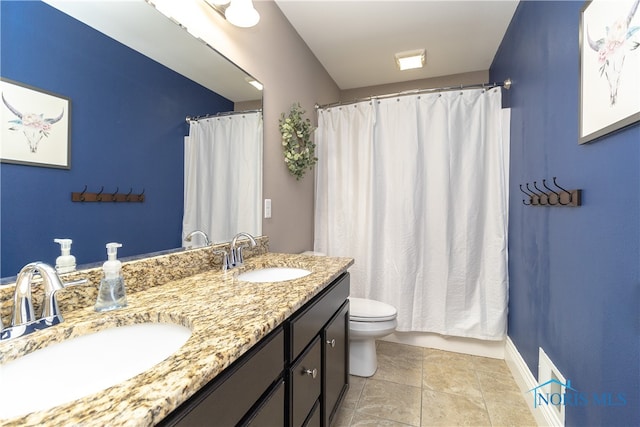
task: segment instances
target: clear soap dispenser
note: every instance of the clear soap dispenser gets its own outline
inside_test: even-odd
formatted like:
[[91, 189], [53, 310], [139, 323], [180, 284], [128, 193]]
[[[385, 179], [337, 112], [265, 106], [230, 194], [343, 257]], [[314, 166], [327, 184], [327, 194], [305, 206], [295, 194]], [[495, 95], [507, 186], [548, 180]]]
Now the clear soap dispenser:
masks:
[[57, 238], [53, 240], [55, 243], [59, 243], [61, 248], [61, 255], [56, 259], [56, 263], [55, 268], [58, 273], [65, 273], [74, 271], [76, 267], [76, 260], [74, 256], [70, 254], [72, 239], [61, 239]]
[[117, 258], [117, 248], [122, 247], [121, 243], [106, 243], [108, 259], [103, 265], [103, 277], [101, 281], [97, 300], [95, 306], [95, 310], [101, 312], [126, 307], [127, 305], [124, 280], [121, 269], [121, 263]]

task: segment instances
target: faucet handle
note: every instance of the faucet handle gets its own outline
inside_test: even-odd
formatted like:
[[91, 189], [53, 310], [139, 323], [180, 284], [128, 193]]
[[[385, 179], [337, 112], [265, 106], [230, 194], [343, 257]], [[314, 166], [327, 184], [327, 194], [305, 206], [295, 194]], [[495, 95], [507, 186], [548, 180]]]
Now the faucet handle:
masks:
[[48, 287], [44, 297], [41, 318], [46, 318], [54, 316], [62, 316], [58, 307], [56, 295], [57, 291], [67, 287], [79, 285], [89, 283], [87, 278], [68, 282], [64, 282], [60, 281], [61, 287]]
[[228, 254], [225, 250], [221, 249], [222, 250], [217, 250], [213, 251], [213, 254], [221, 254], [223, 255], [222, 264], [222, 270], [225, 271], [231, 268], [232, 266], [230, 263], [230, 259]]
[[63, 282], [63, 286], [66, 287], [64, 288], [69, 287], [84, 284], [88, 283], [89, 281], [88, 279], [84, 278], [85, 279], [80, 279], [68, 282]]

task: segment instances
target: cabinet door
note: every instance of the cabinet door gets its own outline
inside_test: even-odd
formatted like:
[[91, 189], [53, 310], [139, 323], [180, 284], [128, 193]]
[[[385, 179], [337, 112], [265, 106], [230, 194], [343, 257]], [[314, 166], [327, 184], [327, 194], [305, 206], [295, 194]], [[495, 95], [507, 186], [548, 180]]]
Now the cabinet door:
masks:
[[306, 421], [304, 425], [304, 427], [321, 427], [321, 416], [320, 403], [319, 400], [313, 408], [311, 413]]
[[285, 396], [285, 388], [284, 383], [282, 380], [266, 399], [264, 403], [256, 411], [256, 412], [246, 424], [247, 426], [256, 427], [263, 427], [284, 426], [285, 424], [284, 402]]
[[342, 398], [348, 387], [348, 360], [349, 362], [348, 352], [349, 303], [347, 301], [331, 320], [324, 330], [323, 337], [323, 371], [325, 376], [323, 394], [323, 425], [329, 426], [331, 421]]
[[291, 395], [291, 399], [292, 427], [299, 427], [303, 425], [317, 400], [321, 394], [321, 382], [322, 374], [320, 337], [316, 337], [312, 344], [291, 369], [290, 373]]

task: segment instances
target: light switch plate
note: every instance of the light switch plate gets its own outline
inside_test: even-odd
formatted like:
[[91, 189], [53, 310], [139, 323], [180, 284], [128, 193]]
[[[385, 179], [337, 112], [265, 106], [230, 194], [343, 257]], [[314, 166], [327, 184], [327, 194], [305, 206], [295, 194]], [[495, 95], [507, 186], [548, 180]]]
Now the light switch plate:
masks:
[[264, 202], [264, 218], [266, 219], [271, 218], [272, 213], [271, 204], [271, 199], [265, 199]]

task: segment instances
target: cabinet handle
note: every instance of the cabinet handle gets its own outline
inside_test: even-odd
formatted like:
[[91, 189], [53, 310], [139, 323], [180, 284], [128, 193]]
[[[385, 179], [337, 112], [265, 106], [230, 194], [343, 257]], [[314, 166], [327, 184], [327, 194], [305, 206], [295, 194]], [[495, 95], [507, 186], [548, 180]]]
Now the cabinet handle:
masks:
[[317, 376], [318, 372], [316, 368], [312, 369], [304, 369], [303, 367], [303, 374], [311, 375], [314, 380]]
[[334, 348], [336, 344], [336, 340], [334, 339], [330, 339], [332, 340], [327, 340], [326, 343], [330, 345], [333, 349]]

